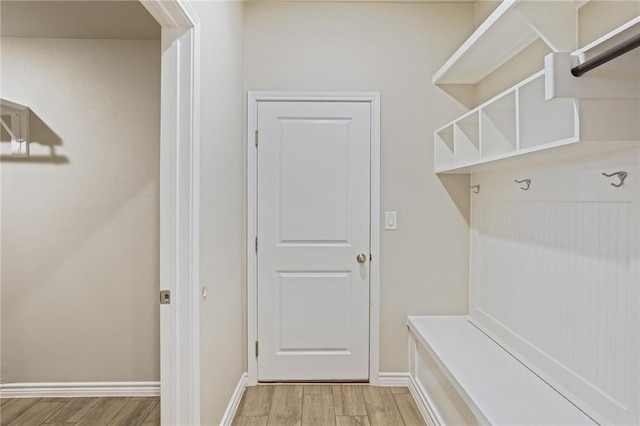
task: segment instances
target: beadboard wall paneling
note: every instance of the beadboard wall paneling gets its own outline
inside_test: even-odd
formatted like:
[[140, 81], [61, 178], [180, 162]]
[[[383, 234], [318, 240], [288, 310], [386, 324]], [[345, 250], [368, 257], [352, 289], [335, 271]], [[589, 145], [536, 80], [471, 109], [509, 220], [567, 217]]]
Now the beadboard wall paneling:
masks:
[[[474, 175], [473, 184], [481, 184], [481, 193], [472, 197], [471, 289], [470, 310], [473, 319], [557, 388], [567, 394], [573, 402], [599, 421], [618, 424], [636, 424], [640, 421], [639, 370], [639, 278], [638, 269], [639, 223], [638, 204], [640, 193], [638, 166], [640, 155], [637, 148], [577, 159], [564, 167], [559, 163]], [[603, 170], [609, 173], [618, 169], [627, 171], [628, 176], [622, 188], [610, 186], [618, 179], [602, 177]], [[524, 192], [513, 180], [526, 178], [533, 180], [530, 190]]]

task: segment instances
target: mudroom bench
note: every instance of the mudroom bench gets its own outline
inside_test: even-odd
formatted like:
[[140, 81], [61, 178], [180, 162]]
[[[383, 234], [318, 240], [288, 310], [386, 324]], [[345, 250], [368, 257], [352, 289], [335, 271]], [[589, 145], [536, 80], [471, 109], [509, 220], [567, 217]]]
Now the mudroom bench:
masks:
[[483, 424], [504, 425], [593, 425], [594, 421], [475, 326], [467, 316], [409, 316], [407, 321], [410, 337], [410, 374], [424, 412], [432, 423], [439, 425]]

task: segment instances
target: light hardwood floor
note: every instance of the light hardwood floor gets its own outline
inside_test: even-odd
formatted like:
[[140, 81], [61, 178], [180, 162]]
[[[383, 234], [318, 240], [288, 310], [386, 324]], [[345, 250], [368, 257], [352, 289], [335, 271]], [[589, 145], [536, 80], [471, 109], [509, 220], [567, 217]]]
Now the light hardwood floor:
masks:
[[159, 398], [149, 397], [108, 397], [106, 398], [17, 398], [2, 399], [0, 407], [0, 422], [2, 426], [69, 426], [73, 425], [84, 426], [122, 425], [133, 426], [143, 425], [148, 426], [160, 426], [160, 413]]
[[405, 425], [409, 426], [426, 425], [407, 387], [379, 387], [364, 385], [260, 385], [247, 388], [241, 402], [233, 422], [233, 426], [286, 426], [290, 425], [307, 426], [350, 426], [363, 425], [400, 426]]

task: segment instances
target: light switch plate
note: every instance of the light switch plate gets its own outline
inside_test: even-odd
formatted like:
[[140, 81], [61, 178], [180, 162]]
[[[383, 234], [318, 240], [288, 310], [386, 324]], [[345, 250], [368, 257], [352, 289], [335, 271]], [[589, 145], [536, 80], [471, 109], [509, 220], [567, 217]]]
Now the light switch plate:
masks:
[[397, 212], [395, 211], [385, 211], [385, 230], [397, 230]]

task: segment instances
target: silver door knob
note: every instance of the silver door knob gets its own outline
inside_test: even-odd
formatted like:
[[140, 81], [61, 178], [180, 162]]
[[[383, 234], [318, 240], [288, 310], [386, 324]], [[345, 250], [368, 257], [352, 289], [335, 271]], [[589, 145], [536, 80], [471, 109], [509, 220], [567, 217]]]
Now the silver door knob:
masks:
[[363, 253], [361, 253], [357, 255], [356, 259], [358, 263], [365, 263], [366, 259], [366, 255]]

